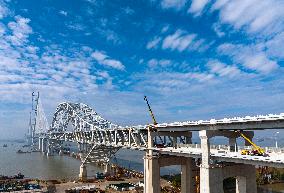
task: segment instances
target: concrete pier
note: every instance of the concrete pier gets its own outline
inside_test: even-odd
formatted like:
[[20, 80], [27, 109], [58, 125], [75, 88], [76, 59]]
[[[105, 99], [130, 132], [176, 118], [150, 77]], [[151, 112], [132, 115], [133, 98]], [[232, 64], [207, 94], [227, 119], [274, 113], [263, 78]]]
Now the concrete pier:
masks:
[[39, 142], [41, 142], [41, 152], [44, 153], [47, 151], [47, 147], [45, 146], [47, 146], [46, 142], [46, 138], [40, 138], [43, 139]]
[[157, 156], [152, 156], [146, 155], [146, 157], [144, 158], [146, 161], [146, 173], [144, 174], [146, 177], [146, 185], [145, 183], [146, 191], [148, 193], [160, 193], [160, 168], [158, 158]]
[[[227, 178], [232, 177], [236, 177], [237, 193], [257, 193], [256, 178], [256, 171], [255, 167], [251, 165], [239, 164], [233, 164], [231, 163], [227, 165], [223, 162], [224, 166], [220, 167], [214, 167], [210, 162], [210, 145], [209, 138], [216, 136], [224, 136], [229, 138], [229, 145], [230, 151], [234, 146], [236, 149], [236, 138], [239, 135], [232, 131], [213, 131], [203, 130], [198, 132], [201, 140], [202, 162], [200, 168], [200, 193], [224, 193], [223, 186], [223, 181]], [[247, 134], [251, 139], [253, 136], [253, 132], [247, 132]]]
[[48, 156], [52, 156], [53, 154], [53, 149], [52, 142], [49, 140], [47, 140], [47, 151], [46, 155]]
[[105, 163], [104, 166], [104, 173], [105, 173], [109, 174], [111, 171], [111, 167], [110, 163]]
[[41, 153], [42, 149], [42, 142], [43, 138], [40, 137], [38, 140], [38, 149]]
[[190, 158], [185, 158], [184, 163], [182, 163], [181, 168], [181, 193], [194, 193], [194, 184], [193, 171], [193, 160]]
[[[146, 155], [144, 158], [144, 192], [149, 193], [160, 193], [160, 167], [163, 167], [173, 165], [181, 165], [181, 193], [194, 193], [194, 178], [193, 171], [195, 168], [195, 163], [192, 158], [163, 155], [155, 154], [151, 149], [147, 151]], [[177, 136], [186, 136], [185, 141], [187, 143], [191, 143], [191, 139], [192, 135], [191, 132], [179, 132], [175, 133], [166, 132], [158, 134], [164, 136], [169, 136], [173, 138], [173, 147], [177, 149]], [[156, 134], [155, 132], [148, 131], [148, 147], [153, 147], [153, 140]]]
[[82, 181], [85, 181], [87, 178], [87, 169], [85, 164], [81, 164], [80, 169], [79, 175], [79, 179]]

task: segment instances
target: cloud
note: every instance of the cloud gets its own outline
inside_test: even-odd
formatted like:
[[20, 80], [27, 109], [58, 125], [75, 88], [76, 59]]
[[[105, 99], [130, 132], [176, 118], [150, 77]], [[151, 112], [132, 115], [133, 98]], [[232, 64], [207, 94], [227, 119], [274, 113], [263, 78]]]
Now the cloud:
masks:
[[221, 30], [221, 25], [217, 23], [214, 23], [212, 26], [213, 30], [214, 30], [218, 37], [222, 37], [225, 36], [226, 33]]
[[65, 11], [63, 10], [62, 9], [61, 11], [60, 9], [59, 14], [66, 16], [69, 14]]
[[93, 52], [91, 56], [100, 64], [112, 67], [113, 68], [120, 70], [124, 70], [125, 68], [125, 67], [120, 61], [113, 59], [106, 55], [103, 51], [98, 51], [98, 50], [94, 52]]
[[148, 42], [146, 48], [149, 49], [153, 49], [157, 48], [157, 47], [160, 42], [162, 38], [160, 37], [155, 37], [154, 39]]
[[232, 78], [237, 77], [242, 74], [241, 73], [240, 69], [237, 66], [227, 65], [217, 60], [212, 60], [208, 62], [207, 65], [209, 68], [211, 73], [213, 73], [219, 75], [221, 77], [227, 77]]
[[241, 45], [236, 45], [227, 43], [220, 45], [217, 50], [221, 54], [223, 54], [232, 57], [233, 61], [242, 65], [246, 68], [261, 73], [265, 73], [263, 74], [269, 73], [277, 69], [279, 66], [277, 62], [269, 58], [265, 52], [255, 46], [250, 47], [250, 46]]
[[284, 51], [283, 53], [284, 47], [284, 32], [282, 32], [278, 34], [271, 39], [264, 43], [268, 54], [273, 57], [276, 57], [278, 59], [284, 59]]
[[209, 73], [204, 72], [188, 72], [184, 73], [178, 72], [159, 72], [153, 71], [155, 72], [149, 72], [138, 75], [137, 74], [136, 79], [140, 80], [137, 83], [136, 87], [141, 89], [142, 88], [148, 92], [149, 92], [149, 90], [153, 93], [164, 95], [163, 94], [159, 92], [163, 92], [166, 95], [167, 92], [177, 92], [181, 90], [182, 89], [190, 89], [196, 87], [200, 87], [201, 85], [214, 84], [214, 75]]
[[21, 17], [22, 16], [15, 16], [15, 19], [16, 21], [9, 22], [8, 25], [8, 27], [11, 31], [12, 29], [12, 35], [8, 36], [8, 38], [12, 43], [14, 45], [22, 45], [27, 39], [28, 35], [32, 33], [32, 29], [28, 24], [30, 21], [30, 19]]
[[244, 0], [236, 1], [221, 0], [217, 0], [213, 6], [212, 5], [212, 10], [220, 10], [220, 22], [229, 24], [233, 25], [234, 28], [238, 30], [243, 28], [249, 33], [255, 34], [259, 32], [264, 35], [274, 34], [279, 32], [283, 30], [283, 26], [284, 12], [283, 13], [284, 6], [284, 2], [277, 0], [268, 0], [264, 1], [252, 0], [248, 1]]
[[150, 59], [147, 63], [150, 68], [162, 67], [162, 68], [170, 66], [173, 64], [173, 61], [165, 59], [157, 60], [159, 59], [152, 58], [154, 59]]
[[10, 11], [9, 10], [6, 6], [6, 3], [5, 5], [4, 1], [1, 0], [0, 3], [0, 19], [1, 19], [8, 15]]
[[190, 49], [190, 46], [194, 44], [193, 43], [196, 37], [196, 34], [190, 34], [183, 30], [178, 29], [174, 34], [169, 35], [165, 37], [162, 44], [162, 48], [165, 49], [177, 50], [180, 52], [187, 50], [185, 49]]
[[191, 6], [190, 7], [188, 11], [190, 13], [194, 13], [196, 17], [197, 16], [200, 15], [204, 8], [210, 0], [192, 0]]
[[176, 49], [181, 52], [182, 51], [184, 51], [193, 41], [196, 36], [195, 34], [189, 34], [182, 30], [177, 30], [174, 34], [168, 35], [163, 41], [162, 47], [163, 49], [167, 49], [176, 50]]
[[186, 4], [187, 0], [162, 0], [161, 3], [161, 7], [164, 9], [172, 9], [179, 10], [183, 8]]

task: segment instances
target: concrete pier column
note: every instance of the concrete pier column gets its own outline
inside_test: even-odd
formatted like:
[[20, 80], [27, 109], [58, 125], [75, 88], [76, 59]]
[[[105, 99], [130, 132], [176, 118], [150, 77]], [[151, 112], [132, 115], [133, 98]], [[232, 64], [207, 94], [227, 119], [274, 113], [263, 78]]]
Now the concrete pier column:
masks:
[[229, 138], [229, 151], [232, 152], [237, 152], [238, 151], [237, 148], [236, 138]]
[[187, 135], [186, 139], [185, 143], [186, 141], [186, 144], [191, 144], [192, 142], [192, 137], [188, 137]]
[[146, 155], [145, 159], [147, 163], [146, 164], [146, 172], [144, 175], [146, 178], [146, 184], [144, 184], [146, 188], [146, 189], [145, 193], [160, 193], [160, 167], [159, 163], [158, 158], [157, 156], [148, 156]]
[[61, 147], [59, 151], [59, 156], [62, 156], [63, 155], [63, 151]]
[[241, 176], [237, 176], [236, 179], [236, 193], [247, 193], [246, 190], [247, 189], [246, 186], [246, 177]]
[[203, 131], [199, 131], [199, 135], [201, 140], [201, 146], [202, 158], [202, 162], [200, 166], [200, 193], [211, 193], [210, 190], [210, 168], [210, 147], [209, 138], [208, 134], [206, 130], [201, 130]]
[[39, 146], [38, 147], [39, 151], [42, 151], [42, 142], [43, 138], [39, 138], [38, 140], [38, 144]]
[[207, 132], [206, 130], [203, 130], [199, 132], [199, 136], [201, 140], [201, 145], [202, 161], [202, 167], [204, 167], [208, 168], [210, 163], [209, 164], [210, 160], [210, 143], [209, 141], [210, 137]]
[[53, 154], [53, 150], [51, 141], [49, 140], [47, 140], [47, 156], [51, 156]]
[[79, 178], [81, 181], [85, 181], [87, 178], [87, 169], [85, 165], [86, 164], [81, 164], [80, 169]]
[[[153, 148], [154, 146], [154, 140], [153, 142], [154, 138], [154, 132], [151, 131], [149, 127], [148, 134], [148, 140], [147, 147], [149, 148]], [[153, 155], [153, 151], [154, 150], [151, 149], [147, 150], [147, 151], [146, 155], [151, 156]]]
[[105, 163], [104, 168], [104, 173], [110, 173], [111, 171], [111, 167], [110, 163]]
[[186, 158], [186, 159], [185, 163], [181, 165], [181, 193], [194, 193], [194, 182], [192, 170], [193, 168], [193, 162], [192, 158]]
[[247, 165], [246, 168], [246, 185], [247, 183], [246, 189], [246, 193], [257, 193], [257, 189], [256, 176], [256, 170], [255, 166], [251, 165]]
[[177, 137], [175, 136], [173, 136], [173, 148], [177, 148]]
[[[245, 134], [248, 139], [252, 141], [254, 134], [254, 132], [252, 131], [246, 131]], [[251, 145], [246, 139], [245, 142], [245, 146], [251, 146]]]
[[52, 154], [51, 151], [51, 147], [49, 146], [47, 146], [47, 151], [46, 155], [49, 156]]
[[46, 138], [43, 138], [42, 141], [42, 151], [44, 154], [47, 150], [47, 143]]
[[146, 158], [146, 156], [143, 157], [144, 163], [144, 173], [143, 171], [144, 183], [143, 192], [146, 193], [147, 182], [147, 178], [148, 172], [147, 173], [148, 165], [147, 164], [148, 162]]

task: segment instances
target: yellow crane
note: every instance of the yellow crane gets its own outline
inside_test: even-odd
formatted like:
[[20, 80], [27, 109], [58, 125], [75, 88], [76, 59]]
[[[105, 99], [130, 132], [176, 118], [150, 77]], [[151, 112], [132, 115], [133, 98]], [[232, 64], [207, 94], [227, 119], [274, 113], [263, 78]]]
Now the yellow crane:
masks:
[[253, 150], [252, 151], [246, 150], [242, 150], [241, 153], [243, 155], [252, 155], [267, 156], [267, 155], [264, 149], [263, 149], [259, 146], [254, 143], [245, 135], [244, 134], [243, 132], [238, 130], [239, 131], [235, 131], [240, 134], [241, 138], [242, 137], [247, 141], [253, 146]]
[[153, 124], [156, 125], [157, 125], [157, 123], [154, 115], [151, 108], [146, 96], [144, 96], [144, 100], [145, 100], [148, 106], [148, 109], [150, 113], [151, 117], [153, 121]]

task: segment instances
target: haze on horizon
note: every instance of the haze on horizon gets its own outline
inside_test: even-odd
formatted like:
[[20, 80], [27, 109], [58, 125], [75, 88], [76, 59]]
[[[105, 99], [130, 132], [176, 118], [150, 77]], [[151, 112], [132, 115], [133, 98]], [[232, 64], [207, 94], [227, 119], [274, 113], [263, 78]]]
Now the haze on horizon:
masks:
[[123, 0], [104, 1], [88, 0], [31, 0], [27, 1], [13, 0], [0, 0], [0, 125], [1, 139], [22, 138], [27, 130], [31, 105], [31, 92], [39, 91], [46, 115], [50, 121], [58, 103], [65, 101], [82, 102], [89, 105], [105, 118], [117, 124], [126, 125], [146, 124], [152, 122], [142, 96], [148, 96], [158, 122], [163, 122], [230, 117], [284, 112], [284, 78], [283, 74], [284, 56], [284, 2], [280, 0], [239, 0], [147, 0], [141, 1]]

